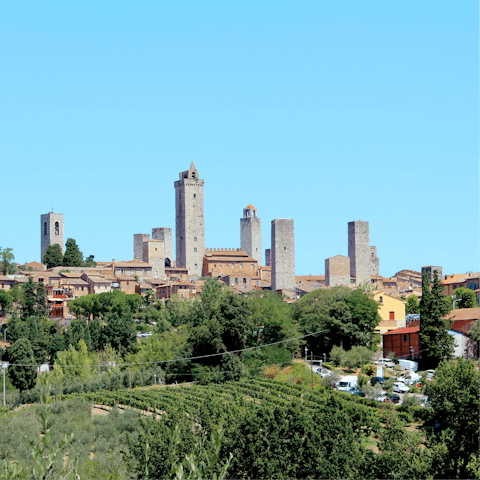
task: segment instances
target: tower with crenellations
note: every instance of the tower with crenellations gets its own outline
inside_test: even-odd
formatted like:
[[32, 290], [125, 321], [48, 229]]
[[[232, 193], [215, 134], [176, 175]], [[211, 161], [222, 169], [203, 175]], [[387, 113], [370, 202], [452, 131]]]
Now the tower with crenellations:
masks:
[[176, 264], [177, 268], [187, 268], [190, 275], [195, 275], [202, 276], [203, 259], [205, 254], [205, 235], [204, 212], [204, 180], [199, 179], [199, 173], [196, 169], [194, 162], [192, 161], [189, 170], [179, 173], [179, 180], [174, 182], [175, 192], [176, 222]]
[[55, 244], [59, 244], [63, 255], [64, 251], [64, 223], [63, 214], [49, 212], [49, 213], [41, 215], [41, 257], [40, 262], [43, 263], [43, 258], [49, 245]]
[[258, 266], [262, 266], [262, 253], [261, 230], [261, 220], [259, 219], [257, 210], [253, 205], [249, 204], [243, 211], [243, 216], [240, 220], [241, 249], [257, 261]]

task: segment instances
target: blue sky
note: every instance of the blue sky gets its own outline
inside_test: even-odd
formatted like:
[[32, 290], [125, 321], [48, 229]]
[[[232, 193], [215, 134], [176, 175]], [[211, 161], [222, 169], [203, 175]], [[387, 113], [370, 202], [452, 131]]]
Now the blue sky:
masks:
[[286, 217], [295, 219], [296, 274], [324, 274], [324, 258], [347, 253], [347, 222], [360, 219], [369, 221], [371, 244], [377, 246], [382, 275], [389, 276], [404, 268], [419, 270], [423, 264], [442, 265], [446, 274], [479, 270], [479, 74], [478, 2], [424, 1], [335, 1], [291, 2], [6, 2], [0, 14], [1, 71], [0, 145], [2, 206], [1, 247], [13, 247], [17, 262], [40, 260], [40, 215], [51, 210], [65, 215], [65, 238], [74, 237], [85, 255], [94, 254], [96, 260], [132, 259], [134, 233], [149, 233], [153, 227], [175, 227], [173, 183], [193, 159], [205, 183], [206, 247], [239, 247], [240, 219], [245, 205], [254, 203], [262, 220], [263, 248], [269, 248], [271, 219]]

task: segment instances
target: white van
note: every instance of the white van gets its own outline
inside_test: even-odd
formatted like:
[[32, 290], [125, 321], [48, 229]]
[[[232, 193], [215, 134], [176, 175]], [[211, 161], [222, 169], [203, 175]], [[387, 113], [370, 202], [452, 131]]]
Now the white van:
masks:
[[419, 371], [418, 370], [418, 362], [407, 360], [400, 359], [399, 361], [398, 359], [399, 366], [400, 366], [402, 370], [411, 370], [415, 372]]
[[358, 378], [357, 376], [353, 376], [349, 375], [351, 376], [346, 376], [342, 378], [337, 382], [336, 387], [338, 391], [346, 391], [350, 388], [353, 387], [357, 387], [358, 382]]

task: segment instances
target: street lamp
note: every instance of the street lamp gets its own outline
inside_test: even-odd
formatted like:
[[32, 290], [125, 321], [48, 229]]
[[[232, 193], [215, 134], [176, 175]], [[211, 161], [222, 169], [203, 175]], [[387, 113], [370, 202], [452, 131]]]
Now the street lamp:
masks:
[[305, 347], [305, 356], [306, 366], [308, 366], [307, 359], [307, 355], [308, 349], [309, 348]]
[[4, 352], [6, 349], [6, 334], [7, 328], [5, 328], [4, 331]]
[[461, 298], [457, 299], [456, 300], [456, 295], [454, 295], [452, 296], [453, 302], [453, 309], [455, 309], [455, 303], [463, 300]]

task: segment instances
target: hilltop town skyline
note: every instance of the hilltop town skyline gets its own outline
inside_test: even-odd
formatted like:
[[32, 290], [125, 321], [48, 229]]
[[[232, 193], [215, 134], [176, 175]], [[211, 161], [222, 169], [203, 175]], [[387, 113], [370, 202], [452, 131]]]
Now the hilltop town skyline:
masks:
[[[295, 220], [296, 274], [324, 274], [326, 257], [347, 254], [347, 224], [360, 219], [369, 221], [371, 244], [377, 245], [381, 274], [388, 277], [403, 269], [419, 270], [422, 265], [442, 265], [445, 274], [480, 270], [478, 172], [478, 5], [436, 7], [432, 2], [403, 9], [384, 4], [381, 9], [350, 3], [348, 8], [333, 4], [296, 8], [292, 5], [255, 6], [255, 16], [239, 5], [223, 5], [208, 14], [197, 5], [180, 12], [178, 7], [151, 5], [143, 12], [97, 8], [93, 19], [86, 3], [83, 7], [32, 6], [24, 16], [12, 6], [5, 8], [2, 41], [6, 48], [4, 90], [8, 93], [0, 115], [3, 135], [0, 150], [5, 204], [0, 231], [0, 247], [12, 247], [18, 263], [38, 260], [38, 218], [52, 209], [65, 215], [65, 238], [74, 238], [86, 256], [92, 254], [100, 261], [131, 258], [132, 234], [175, 224], [174, 180], [193, 160], [205, 181], [205, 247], [232, 248], [240, 245], [238, 223], [247, 204], [255, 205], [262, 220], [262, 237], [268, 245], [271, 219], [286, 217]], [[68, 15], [68, 29], [64, 28], [63, 15]]]

